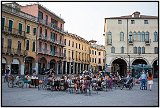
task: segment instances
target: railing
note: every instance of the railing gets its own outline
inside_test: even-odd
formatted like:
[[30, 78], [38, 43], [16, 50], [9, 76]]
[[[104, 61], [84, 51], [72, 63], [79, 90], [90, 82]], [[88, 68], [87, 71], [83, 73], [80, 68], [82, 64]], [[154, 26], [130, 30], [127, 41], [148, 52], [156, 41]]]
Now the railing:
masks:
[[25, 37], [25, 31], [21, 31], [17, 29], [13, 28], [8, 28], [10, 27], [5, 26], [3, 30], [2, 28], [2, 32], [5, 32], [9, 34], [13, 34], [19, 36]]
[[145, 44], [148, 45], [150, 45], [151, 41], [151, 39], [147, 40], [145, 40]]
[[11, 13], [15, 15], [17, 15], [26, 19], [27, 19], [37, 22], [37, 18], [36, 17], [21, 11], [16, 9], [12, 7], [10, 7], [4, 4], [2, 4], [2, 11], [8, 12]]
[[14, 48], [9, 48], [6, 47], [2, 48], [2, 53], [6, 54], [19, 55], [26, 56], [27, 55], [27, 51], [26, 50], [22, 50]]
[[40, 34], [39, 36], [39, 40], [40, 39], [48, 40], [48, 37], [42, 34]]
[[128, 43], [131, 45], [133, 45], [133, 40], [129, 40], [128, 38]]
[[65, 33], [64, 32], [64, 30], [56, 25], [57, 24], [46, 22], [46, 20], [40, 19], [38, 18], [39, 23], [43, 24], [44, 25], [48, 26], [59, 32]]

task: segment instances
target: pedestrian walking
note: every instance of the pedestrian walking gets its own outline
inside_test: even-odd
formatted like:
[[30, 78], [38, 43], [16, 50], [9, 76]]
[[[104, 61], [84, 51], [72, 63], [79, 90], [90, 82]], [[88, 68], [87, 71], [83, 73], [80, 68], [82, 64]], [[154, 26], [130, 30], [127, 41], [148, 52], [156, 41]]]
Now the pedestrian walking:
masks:
[[148, 75], [148, 83], [149, 89], [151, 92], [153, 81], [153, 76], [151, 72], [149, 72]]
[[140, 89], [143, 90], [144, 89], [145, 90], [146, 89], [147, 91], [146, 81], [147, 83], [147, 76], [144, 70], [143, 69], [142, 74], [140, 77], [141, 85]]

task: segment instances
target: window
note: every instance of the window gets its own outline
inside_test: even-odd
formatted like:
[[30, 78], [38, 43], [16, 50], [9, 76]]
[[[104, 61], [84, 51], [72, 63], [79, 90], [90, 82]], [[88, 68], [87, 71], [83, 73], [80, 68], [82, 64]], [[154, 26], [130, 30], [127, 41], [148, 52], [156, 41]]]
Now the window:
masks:
[[72, 47], [74, 47], [74, 42], [72, 42]]
[[47, 44], [45, 42], [44, 47], [44, 51], [46, 54], [47, 50]]
[[62, 30], [62, 23], [60, 26], [60, 30]]
[[134, 47], [133, 50], [134, 54], [137, 54], [137, 47]]
[[82, 46], [82, 51], [83, 49], [83, 44]]
[[66, 49], [64, 49], [64, 57], [66, 57]]
[[22, 34], [22, 25], [23, 24], [19, 23], [18, 32], [20, 34]]
[[141, 41], [141, 32], [138, 32], [138, 41]]
[[124, 33], [122, 32], [120, 32], [120, 41], [124, 41]]
[[122, 20], [118, 20], [118, 24], [122, 24]]
[[95, 50], [95, 54], [96, 56], [96, 52]]
[[121, 49], [121, 53], [124, 54], [124, 47], [122, 45]]
[[39, 42], [39, 52], [41, 52], [42, 48], [42, 42]]
[[112, 44], [112, 34], [113, 33], [109, 32], [108, 33], [107, 39], [108, 37], [107, 42], [107, 44], [110, 45]]
[[80, 43], [79, 45], [79, 50], [80, 48]]
[[45, 37], [47, 37], [47, 29], [45, 29]]
[[12, 32], [13, 21], [11, 20], [9, 20], [9, 24], [8, 31], [11, 32]]
[[70, 39], [68, 45], [69, 47], [70, 45]]
[[9, 38], [8, 41], [8, 49], [12, 50], [11, 49], [12, 43], [12, 39]]
[[155, 30], [154, 35], [154, 42], [157, 42], [158, 40], [157, 32]]
[[135, 20], [131, 20], [131, 24], [135, 24]]
[[26, 45], [26, 50], [29, 50], [29, 40], [27, 40]]
[[31, 26], [27, 25], [27, 33], [30, 33], [30, 27]]
[[101, 55], [101, 52], [99, 52], [99, 55]]
[[46, 25], [48, 25], [48, 16], [46, 14]]
[[91, 50], [89, 50], [89, 54], [91, 54]]
[[33, 35], [36, 35], [36, 28], [33, 28]]
[[5, 22], [5, 18], [2, 18], [2, 30], [4, 30]]
[[148, 44], [149, 42], [149, 32], [146, 32], [145, 42], [146, 41]]
[[112, 46], [111, 49], [111, 53], [115, 53], [115, 47]]
[[94, 62], [94, 58], [92, 58], [92, 62]]
[[68, 56], [70, 60], [70, 51], [68, 51]]
[[145, 54], [145, 47], [142, 47], [142, 54]]
[[18, 50], [21, 50], [21, 41], [18, 41]]
[[134, 41], [138, 40], [135, 38], [137, 38], [135, 30], [133, 34], [134, 36]]
[[66, 40], [65, 38], [64, 43], [66, 46]]
[[145, 33], [143, 31], [142, 34], [141, 39], [142, 37], [141, 41], [144, 42], [145, 40]]
[[129, 32], [129, 43], [132, 43], [132, 32]]
[[158, 47], [154, 47], [154, 53], [157, 54], [158, 54]]
[[35, 51], [35, 42], [33, 42], [32, 52], [33, 51]]
[[74, 59], [74, 51], [72, 49], [72, 59]]
[[43, 13], [39, 11], [38, 14], [38, 19], [41, 19], [39, 20], [43, 19]]
[[95, 64], [96, 62], [96, 57], [95, 59]]
[[141, 47], [138, 47], [138, 54], [141, 54]]
[[101, 58], [99, 58], [99, 62], [97, 63], [101, 64]]
[[40, 34], [40, 38], [42, 34], [42, 27], [40, 27], [40, 32], [39, 30]]
[[144, 20], [144, 24], [148, 24], [148, 20]]
[[94, 54], [94, 50], [92, 50], [92, 54]]
[[77, 47], [77, 42], [76, 44], [76, 49]]

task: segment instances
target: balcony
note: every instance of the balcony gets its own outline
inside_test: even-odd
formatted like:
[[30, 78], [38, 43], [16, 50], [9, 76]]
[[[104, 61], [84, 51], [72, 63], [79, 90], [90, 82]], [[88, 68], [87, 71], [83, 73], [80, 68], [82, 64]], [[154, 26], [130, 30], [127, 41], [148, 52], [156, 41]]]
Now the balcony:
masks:
[[133, 41], [128, 41], [129, 45], [133, 45]]
[[2, 12], [5, 12], [16, 15], [17, 16], [22, 17], [22, 18], [36, 22], [37, 22], [37, 18], [36, 17], [21, 11], [14, 8], [6, 5], [4, 4], [2, 4]]
[[20, 30], [14, 28], [10, 28], [6, 26], [2, 29], [2, 32], [7, 34], [11, 34], [16, 37], [25, 39], [26, 38], [25, 33], [24, 31], [20, 31]]
[[27, 51], [26, 50], [22, 50], [14, 48], [9, 48], [6, 47], [2, 48], [2, 54], [15, 55], [22, 56], [26, 56], [27, 55]]
[[53, 29], [58, 32], [62, 33], [63, 35], [65, 33], [63, 29], [58, 27], [56, 24], [47, 22], [46, 20], [40, 19], [38, 18], [39, 23], [40, 23]]
[[40, 34], [39, 37], [39, 39], [43, 40], [48, 41], [48, 37], [42, 34]]
[[145, 40], [145, 44], [148, 45], [150, 45], [151, 41], [151, 39], [149, 40]]
[[39, 48], [37, 52], [39, 54], [45, 54], [50, 55], [49, 51], [46, 49]]

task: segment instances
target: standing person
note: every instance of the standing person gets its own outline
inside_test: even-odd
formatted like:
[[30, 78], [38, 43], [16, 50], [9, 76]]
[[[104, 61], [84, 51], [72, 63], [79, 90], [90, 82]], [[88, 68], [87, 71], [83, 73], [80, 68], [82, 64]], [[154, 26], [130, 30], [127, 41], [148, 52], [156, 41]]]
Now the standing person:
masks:
[[146, 87], [147, 75], [146, 75], [144, 70], [143, 69], [142, 74], [140, 77], [141, 83], [141, 87], [139, 88], [143, 90], [143, 88], [146, 89], [144, 88], [148, 89]]
[[5, 71], [4, 82], [8, 82], [8, 77], [10, 73], [9, 67], [7, 67]]
[[148, 80], [149, 90], [151, 91], [152, 86], [153, 82], [153, 76], [151, 72], [149, 72], [148, 75]]

